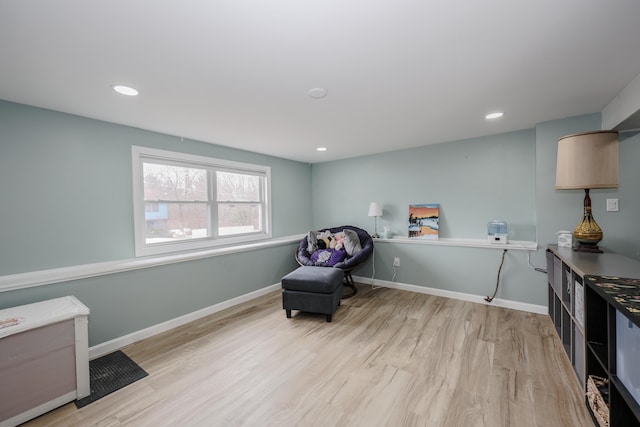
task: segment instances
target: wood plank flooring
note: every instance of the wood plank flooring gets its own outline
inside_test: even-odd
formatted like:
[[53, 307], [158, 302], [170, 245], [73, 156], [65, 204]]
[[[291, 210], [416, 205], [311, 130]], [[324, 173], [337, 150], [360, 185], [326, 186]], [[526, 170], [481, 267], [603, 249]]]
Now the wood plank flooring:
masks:
[[151, 375], [78, 411], [73, 402], [29, 422], [25, 426], [454, 426], [593, 426], [572, 370], [547, 316], [386, 288], [373, 289], [360, 283], [357, 296], [344, 300], [329, 324], [323, 316], [294, 312], [293, 319], [286, 319], [279, 291], [123, 348], [125, 352]]

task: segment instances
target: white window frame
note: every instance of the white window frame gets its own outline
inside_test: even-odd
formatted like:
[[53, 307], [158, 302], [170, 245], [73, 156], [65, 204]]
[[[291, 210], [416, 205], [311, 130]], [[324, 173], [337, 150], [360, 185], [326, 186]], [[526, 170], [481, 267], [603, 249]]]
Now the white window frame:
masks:
[[[194, 250], [201, 250], [226, 245], [231, 245], [257, 241], [272, 238], [271, 211], [271, 168], [267, 166], [225, 160], [183, 153], [138, 146], [132, 146], [132, 165], [133, 201], [135, 253], [136, 257]], [[147, 243], [145, 235], [146, 228], [145, 215], [144, 186], [143, 163], [146, 160], [156, 161], [183, 166], [208, 169], [214, 176], [216, 171], [221, 171], [262, 176], [264, 184], [261, 189], [262, 194], [263, 216], [261, 223], [263, 231], [254, 233], [226, 236], [219, 236], [216, 222], [218, 201], [214, 197], [209, 201], [212, 206], [210, 217], [211, 237], [151, 243]]]

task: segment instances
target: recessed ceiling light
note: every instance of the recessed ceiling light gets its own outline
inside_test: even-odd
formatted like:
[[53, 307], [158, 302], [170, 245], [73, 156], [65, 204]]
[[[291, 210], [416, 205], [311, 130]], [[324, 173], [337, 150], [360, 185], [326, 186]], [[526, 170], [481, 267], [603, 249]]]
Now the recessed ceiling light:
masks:
[[134, 96], [138, 95], [139, 91], [131, 87], [122, 85], [112, 85], [113, 89], [117, 92], [124, 95], [130, 96]]
[[309, 90], [308, 95], [312, 98], [317, 98], [315, 99], [323, 98], [328, 94], [327, 90], [323, 88], [313, 88]]
[[327, 148], [325, 147], [319, 147], [315, 149], [318, 151], [321, 152], [327, 151]]
[[502, 117], [504, 114], [504, 112], [496, 112], [488, 114], [484, 118], [488, 120], [495, 119]]

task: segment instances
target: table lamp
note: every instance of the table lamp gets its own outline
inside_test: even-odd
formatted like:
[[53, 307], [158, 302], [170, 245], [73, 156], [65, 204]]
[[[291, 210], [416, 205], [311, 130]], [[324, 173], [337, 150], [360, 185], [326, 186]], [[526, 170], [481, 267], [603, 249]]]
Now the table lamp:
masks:
[[381, 217], [382, 215], [382, 208], [380, 204], [376, 202], [372, 202], [370, 205], [368, 213], [369, 218], [370, 217], [374, 216], [375, 227], [375, 231], [373, 235], [371, 237], [375, 238], [379, 238], [380, 237], [377, 232], [377, 217]]
[[597, 131], [566, 136], [559, 139], [558, 144], [556, 180], [555, 190], [568, 190], [581, 189], [585, 190], [583, 218], [572, 232], [577, 243], [573, 250], [584, 252], [603, 252], [598, 246], [603, 237], [602, 231], [593, 217], [589, 193], [590, 189], [618, 188], [618, 131]]

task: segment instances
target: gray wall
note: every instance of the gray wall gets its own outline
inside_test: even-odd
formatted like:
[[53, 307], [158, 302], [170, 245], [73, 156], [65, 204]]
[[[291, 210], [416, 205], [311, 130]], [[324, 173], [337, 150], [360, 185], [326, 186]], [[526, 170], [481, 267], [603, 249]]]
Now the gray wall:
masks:
[[[138, 145], [270, 166], [272, 171], [273, 237], [302, 233], [311, 227], [311, 167], [306, 164], [179, 138], [23, 105], [0, 101], [0, 257], [0, 276], [100, 262], [134, 258], [131, 164], [131, 145]], [[0, 309], [66, 295], [75, 295], [90, 308], [90, 344], [95, 345], [144, 328], [230, 299], [279, 282], [281, 277], [296, 266], [293, 256], [294, 244], [222, 256], [14, 291], [0, 293]]]

